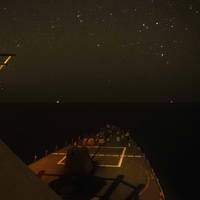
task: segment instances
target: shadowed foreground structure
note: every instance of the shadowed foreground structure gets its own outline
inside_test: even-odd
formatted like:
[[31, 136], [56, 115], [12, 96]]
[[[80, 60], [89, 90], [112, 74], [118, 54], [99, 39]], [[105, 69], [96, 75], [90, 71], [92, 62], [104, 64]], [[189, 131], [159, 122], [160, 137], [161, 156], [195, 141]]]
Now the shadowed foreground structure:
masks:
[[[65, 147], [54, 152], [36, 161], [29, 165], [30, 169], [36, 174], [45, 182], [49, 184], [56, 193], [60, 195], [63, 199], [78, 200], [117, 200], [165, 200], [164, 194], [157, 178], [146, 157], [139, 146], [137, 145], [129, 135], [129, 133], [124, 131], [119, 128], [112, 126], [112, 128], [102, 128], [96, 135], [94, 134], [89, 138], [77, 139], [73, 147], [70, 143]], [[86, 163], [84, 157], [78, 156], [78, 152], [84, 151], [87, 147], [90, 158]], [[93, 169], [89, 172], [88, 172], [90, 161], [93, 163]], [[107, 141], [100, 144], [96, 140], [102, 141], [100, 140]]]
[[60, 198], [45, 184], [40, 181], [29, 169], [7, 146], [0, 140], [0, 187], [1, 185], [0, 191], [1, 195], [0, 199], [7, 200], [17, 199], [24, 200], [60, 200]]

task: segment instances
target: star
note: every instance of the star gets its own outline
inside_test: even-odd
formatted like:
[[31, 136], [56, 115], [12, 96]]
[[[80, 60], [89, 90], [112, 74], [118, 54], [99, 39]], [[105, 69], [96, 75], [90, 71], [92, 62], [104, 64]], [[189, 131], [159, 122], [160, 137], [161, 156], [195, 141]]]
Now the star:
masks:
[[173, 104], [174, 102], [175, 101], [171, 99], [170, 102], [170, 104]]
[[[58, 3], [52, 0], [50, 4], [44, 4], [34, 0], [34, 4], [24, 3], [23, 7], [18, 4], [0, 5], [0, 21], [4, 31], [0, 31], [0, 50], [7, 52], [12, 51], [18, 55], [23, 54], [26, 62], [36, 59], [31, 52], [39, 54], [44, 52], [44, 56], [37, 56], [37, 60], [43, 64], [41, 71], [41, 75], [37, 78], [49, 82], [46, 86], [55, 83], [55, 88], [59, 88], [59, 95], [56, 90], [52, 90], [50, 96], [44, 91], [44, 87], [39, 87], [39, 84], [35, 84], [36, 70], [34, 70], [34, 76], [30, 76], [30, 86], [36, 89], [32, 91], [35, 98], [46, 98], [55, 104], [64, 102], [70, 98], [74, 100], [79, 97], [78, 92], [65, 93], [66, 89], [73, 90], [77, 88], [77, 82], [82, 83], [88, 77], [83, 86], [87, 93], [91, 90], [89, 85], [90, 81], [94, 79], [93, 83], [95, 88], [100, 85], [105, 86], [106, 81], [112, 80], [113, 89], [118, 86], [114, 79], [118, 80], [118, 76], [126, 76], [130, 71], [130, 85], [134, 84], [133, 78], [142, 71], [149, 70], [152, 74], [152, 76], [163, 77], [163, 83], [168, 81], [164, 74], [163, 65], [169, 70], [166, 76], [170, 76], [174, 68], [188, 78], [199, 69], [194, 69], [199, 63], [198, 53], [200, 40], [199, 36], [198, 18], [200, 14], [200, 9], [198, 4], [194, 1], [175, 2], [171, 0], [161, 3], [157, 0], [149, 0], [148, 4], [136, 2], [131, 5], [127, 3], [120, 3], [116, 6], [112, 7], [100, 1], [95, 1], [91, 4], [86, 2], [83, 5], [80, 1], [73, 5], [70, 1], [62, 1]], [[182, 86], [175, 81], [179, 80], [174, 78], [171, 83], [177, 86], [168, 90], [176, 90], [176, 93], [173, 91], [166, 91], [165, 97], [168, 102], [174, 97], [168, 95], [170, 94], [177, 94], [177, 100], [182, 94]], [[72, 66], [83, 66], [87, 66], [91, 73], [91, 80], [88, 73], [82, 78], [82, 74], [83, 69], [77, 70]], [[54, 80], [46, 75], [47, 70], [54, 72], [54, 65], [58, 65], [57, 75]], [[186, 85], [187, 95], [193, 93], [188, 90], [193, 90], [192, 83], [185, 79], [182, 82]], [[16, 76], [11, 76], [17, 83], [17, 78], [25, 76], [25, 72], [20, 75], [20, 70], [16, 70]], [[123, 61], [125, 61], [124, 69], [122, 75], [120, 67], [116, 68]], [[141, 63], [142, 67], [132, 68], [130, 66]], [[23, 94], [26, 99], [30, 97], [22, 90], [19, 94]], [[96, 75], [100, 67], [102, 70], [102, 76]], [[194, 84], [200, 84], [198, 78], [195, 76]], [[34, 95], [38, 89], [41, 96]], [[184, 66], [190, 62], [190, 69]], [[13, 83], [12, 89], [19, 89]], [[126, 99], [133, 98], [127, 93]], [[154, 66], [158, 66], [161, 70], [155, 70]], [[115, 74], [110, 73], [115, 66]], [[64, 74], [70, 74], [68, 78], [64, 78]], [[80, 99], [88, 98], [92, 95], [88, 95]], [[191, 74], [186, 72], [186, 69], [191, 70]], [[124, 93], [120, 86], [119, 93]], [[76, 77], [70, 76], [74, 74], [78, 73]], [[61, 81], [65, 82], [60, 88]], [[99, 59], [104, 62], [98, 64]], [[92, 67], [95, 63], [98, 63], [93, 69]], [[125, 81], [125, 78], [121, 78], [120, 81]], [[33, 62], [30, 67], [35, 67]], [[65, 53], [68, 59], [64, 59]], [[107, 66], [110, 60], [109, 70]], [[173, 76], [179, 76], [176, 72]], [[132, 88], [137, 92], [138, 88]], [[164, 84], [157, 86], [161, 88]], [[25, 61], [22, 66], [25, 68]], [[21, 59], [17, 55], [16, 59]], [[120, 84], [125, 87], [125, 83]], [[22, 79], [24, 82], [28, 79]], [[40, 51], [37, 51], [38, 46]], [[193, 88], [198, 88], [197, 85]]]
[[149, 28], [149, 26], [144, 23], [142, 25], [147, 31]]
[[15, 46], [18, 48], [22, 45], [19, 43]]

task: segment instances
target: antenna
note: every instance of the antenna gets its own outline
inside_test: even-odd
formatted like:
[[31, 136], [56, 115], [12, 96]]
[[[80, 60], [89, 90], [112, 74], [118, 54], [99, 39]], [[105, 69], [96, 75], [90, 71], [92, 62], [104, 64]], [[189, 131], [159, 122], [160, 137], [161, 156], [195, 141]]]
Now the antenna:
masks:
[[0, 59], [2, 56], [3, 60], [4, 61], [0, 61], [0, 71], [1, 71], [3, 67], [7, 66], [8, 63], [12, 57], [16, 56], [16, 54], [11, 54], [8, 53], [4, 54], [0, 54]]

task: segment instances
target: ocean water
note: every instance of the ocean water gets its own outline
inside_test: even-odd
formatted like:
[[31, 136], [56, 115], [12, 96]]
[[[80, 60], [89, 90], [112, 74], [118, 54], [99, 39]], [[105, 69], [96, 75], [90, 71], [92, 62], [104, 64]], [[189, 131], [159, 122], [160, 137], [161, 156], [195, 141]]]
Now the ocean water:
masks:
[[61, 147], [65, 144], [65, 142], [74, 136], [82, 134], [93, 133], [107, 123], [116, 125], [126, 129], [130, 129], [132, 136], [141, 147], [149, 159], [151, 164], [159, 179], [167, 198], [172, 200], [179, 199], [196, 199], [198, 188], [198, 148], [200, 143], [198, 138], [200, 121], [200, 104], [176, 104], [152, 103], [148, 104], [142, 103], [83, 103], [49, 104], [48, 103], [34, 104], [26, 104], [0, 104], [0, 138], [27, 164], [31, 163], [35, 154], [41, 157], [45, 154], [45, 150], [53, 151], [56, 146]]

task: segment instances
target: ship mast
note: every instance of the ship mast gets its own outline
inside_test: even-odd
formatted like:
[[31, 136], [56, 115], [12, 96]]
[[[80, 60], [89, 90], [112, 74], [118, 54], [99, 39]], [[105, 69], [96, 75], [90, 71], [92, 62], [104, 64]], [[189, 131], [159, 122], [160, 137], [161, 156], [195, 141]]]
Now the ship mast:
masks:
[[0, 58], [3, 58], [3, 61], [0, 60], [0, 71], [1, 71], [3, 67], [7, 66], [8, 62], [10, 61], [12, 57], [16, 56], [16, 54], [11, 54], [8, 53], [4, 54], [0, 54]]

